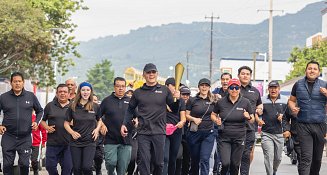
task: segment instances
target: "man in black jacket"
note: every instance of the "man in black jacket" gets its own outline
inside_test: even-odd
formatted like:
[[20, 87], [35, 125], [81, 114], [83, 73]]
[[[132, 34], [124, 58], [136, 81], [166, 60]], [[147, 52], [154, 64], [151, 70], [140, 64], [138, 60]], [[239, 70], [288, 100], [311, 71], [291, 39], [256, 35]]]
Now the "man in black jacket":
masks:
[[166, 118], [167, 104], [171, 108], [176, 108], [180, 104], [178, 99], [174, 104], [174, 97], [177, 98], [181, 97], [179, 91], [175, 91], [174, 96], [166, 86], [158, 84], [157, 80], [158, 74], [156, 66], [151, 63], [145, 65], [143, 72], [143, 76], [147, 82], [142, 87], [136, 90], [130, 100], [128, 109], [125, 114], [125, 118], [121, 130], [122, 137], [127, 137], [128, 131], [126, 125], [132, 120], [136, 107], [138, 107], [139, 124], [138, 133], [138, 141], [140, 161], [138, 165], [139, 169], [141, 175], [147, 175], [151, 174], [150, 167], [151, 162], [154, 167], [154, 171], [152, 174], [157, 175], [161, 175], [163, 171], [164, 157], [164, 149], [166, 133]]
[[[4, 116], [3, 121], [0, 127], [0, 134], [3, 134], [1, 143], [3, 156], [3, 170], [4, 174], [13, 174], [13, 167], [16, 151], [18, 152], [19, 157], [19, 161], [20, 173], [23, 175], [28, 175], [29, 171], [29, 161], [31, 153], [32, 140], [31, 135], [31, 129], [36, 130], [41, 119], [43, 114], [43, 109], [40, 105], [35, 95], [31, 92], [24, 90], [24, 78], [22, 74], [18, 72], [16, 72], [11, 75], [11, 83], [12, 89], [5, 93], [0, 96], [0, 111], [3, 110]], [[36, 121], [32, 123], [32, 113], [34, 109], [36, 116]]]

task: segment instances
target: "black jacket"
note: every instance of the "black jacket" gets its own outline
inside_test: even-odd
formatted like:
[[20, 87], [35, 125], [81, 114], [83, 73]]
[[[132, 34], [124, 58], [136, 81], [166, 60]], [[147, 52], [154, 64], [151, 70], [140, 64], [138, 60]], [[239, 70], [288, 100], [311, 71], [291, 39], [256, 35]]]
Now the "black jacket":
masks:
[[6, 133], [18, 137], [24, 137], [31, 134], [32, 114], [34, 108], [36, 116], [36, 121], [38, 125], [43, 115], [43, 109], [35, 95], [31, 92], [27, 91], [23, 89], [22, 93], [20, 95], [16, 96], [14, 92], [11, 90], [5, 93], [0, 96], [0, 111], [3, 110], [4, 116], [3, 120], [2, 125], [6, 127]]

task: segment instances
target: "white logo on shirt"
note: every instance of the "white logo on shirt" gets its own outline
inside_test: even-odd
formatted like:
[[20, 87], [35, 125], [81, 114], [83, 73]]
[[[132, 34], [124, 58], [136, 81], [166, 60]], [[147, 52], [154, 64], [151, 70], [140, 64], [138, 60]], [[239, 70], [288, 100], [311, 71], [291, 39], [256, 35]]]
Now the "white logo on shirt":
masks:
[[241, 108], [237, 107], [236, 110], [242, 110], [243, 112], [244, 108]]
[[254, 93], [256, 91], [249, 90], [248, 92]]
[[160, 93], [161, 95], [162, 91], [160, 91], [156, 90], [155, 93]]
[[29, 150], [24, 150], [24, 153], [29, 153]]
[[26, 104], [30, 104], [30, 101], [26, 101]]
[[206, 102], [207, 106], [208, 105], [212, 104], [212, 102]]
[[95, 111], [88, 111], [88, 113], [95, 113]]
[[124, 101], [125, 104], [129, 104], [129, 102], [128, 101]]

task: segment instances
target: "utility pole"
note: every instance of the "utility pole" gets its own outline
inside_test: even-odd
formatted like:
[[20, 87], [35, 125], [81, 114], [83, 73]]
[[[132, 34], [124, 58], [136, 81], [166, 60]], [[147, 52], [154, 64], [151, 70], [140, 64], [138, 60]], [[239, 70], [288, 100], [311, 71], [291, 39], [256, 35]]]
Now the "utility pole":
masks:
[[259, 53], [260, 52], [253, 52], [253, 65], [254, 63], [253, 68], [253, 82], [255, 82], [256, 78], [256, 58]]
[[269, 11], [269, 30], [268, 53], [269, 66], [268, 71], [268, 81], [269, 83], [272, 79], [272, 65], [273, 49], [273, 39], [272, 41], [273, 35], [273, 12], [275, 11], [279, 11], [283, 12], [283, 10], [273, 10], [273, 0], [270, 0], [269, 10], [258, 10], [258, 12], [261, 11]]
[[189, 80], [189, 56], [190, 56], [188, 51], [187, 50], [186, 57], [187, 61], [186, 68], [186, 79]]
[[219, 17], [214, 17], [213, 14], [213, 12], [211, 16], [212, 17], [205, 17], [205, 19], [211, 19], [211, 35], [210, 39], [211, 37], [210, 42], [210, 51], [209, 66], [210, 70], [209, 74], [209, 78], [212, 82], [213, 70], [212, 71], [213, 64], [212, 50], [213, 46], [213, 20], [215, 19], [219, 19]]

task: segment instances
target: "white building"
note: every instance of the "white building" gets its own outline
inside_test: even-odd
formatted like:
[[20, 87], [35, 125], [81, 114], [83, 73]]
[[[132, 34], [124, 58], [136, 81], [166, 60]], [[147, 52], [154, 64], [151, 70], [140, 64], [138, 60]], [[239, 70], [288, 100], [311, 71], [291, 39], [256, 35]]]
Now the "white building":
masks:
[[[221, 73], [226, 72], [227, 72], [231, 73], [233, 77], [237, 77], [238, 72], [238, 68], [242, 66], [249, 66], [253, 71], [252, 75], [252, 79], [256, 79], [255, 80], [260, 82], [264, 81], [264, 79], [268, 80], [268, 60], [265, 64], [263, 58], [258, 58], [256, 61], [256, 68], [254, 71], [254, 61], [251, 59], [229, 58], [221, 58], [220, 65], [220, 67]], [[284, 81], [286, 79], [286, 75], [288, 75], [292, 68], [292, 64], [287, 62], [288, 61], [280, 60], [273, 60], [272, 65], [272, 80]]]
[[327, 8], [325, 8], [325, 9], [321, 11], [322, 15], [322, 36], [323, 40], [327, 40]]

